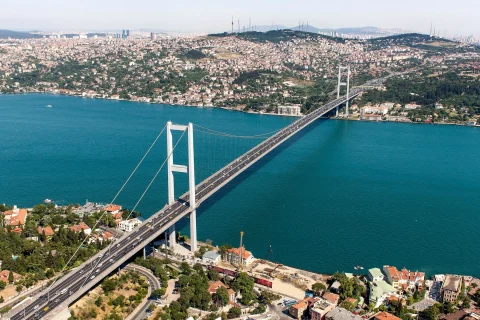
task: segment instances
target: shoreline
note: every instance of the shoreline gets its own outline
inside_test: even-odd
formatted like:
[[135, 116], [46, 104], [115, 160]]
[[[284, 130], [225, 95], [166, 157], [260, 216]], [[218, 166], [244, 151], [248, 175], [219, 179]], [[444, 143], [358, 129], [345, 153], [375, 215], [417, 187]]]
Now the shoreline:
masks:
[[[182, 104], [158, 102], [144, 101], [140, 101], [125, 99], [115, 99], [100, 97], [92, 97], [75, 94], [58, 93], [41, 91], [27, 91], [29, 92], [8, 93], [0, 92], [0, 96], [3, 95], [39, 94], [59, 96], [64, 96], [82, 98], [116, 101], [121, 101], [138, 103], [160, 105], [177, 107], [200, 108], [223, 109], [221, 110], [238, 112], [248, 114], [262, 115], [286, 117], [296, 118], [300, 118], [305, 115], [290, 115], [271, 113], [267, 113], [256, 111], [248, 111], [238, 110], [232, 107], [210, 106], [202, 106]], [[480, 127], [480, 124], [473, 126], [465, 124], [454, 123], [436, 122], [425, 123], [425, 122], [392, 121], [386, 120], [375, 121], [338, 117], [323, 117], [322, 115], [321, 119], [327, 119], [347, 121], [355, 121], [377, 123], [392, 123], [413, 124], [436, 125], [449, 125], [465, 127]]]

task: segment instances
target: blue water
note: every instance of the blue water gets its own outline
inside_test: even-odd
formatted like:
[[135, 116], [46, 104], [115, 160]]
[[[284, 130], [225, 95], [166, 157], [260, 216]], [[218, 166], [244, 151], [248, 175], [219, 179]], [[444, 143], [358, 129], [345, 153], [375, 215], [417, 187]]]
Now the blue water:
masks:
[[[199, 239], [212, 239], [215, 244], [229, 243], [238, 246], [240, 230], [245, 232], [244, 241], [248, 250], [261, 259], [267, 256], [269, 244], [273, 247], [273, 260], [289, 265], [320, 272], [353, 271], [354, 264], [368, 268], [388, 264], [425, 271], [428, 275], [447, 272], [480, 276], [480, 259], [477, 254], [480, 235], [477, 231], [480, 220], [478, 199], [480, 175], [480, 129], [469, 127], [319, 120], [248, 170], [215, 196], [200, 206], [198, 222]], [[277, 130], [295, 119], [284, 117], [252, 115], [216, 109], [183, 107], [98, 100], [59, 96], [34, 94], [0, 96], [0, 140], [0, 202], [28, 207], [49, 198], [62, 203], [82, 203], [86, 200], [109, 203], [168, 119], [183, 124], [189, 121], [202, 126], [239, 135], [250, 135]], [[208, 135], [197, 131], [195, 137], [197, 181], [258, 142], [253, 139], [235, 139]], [[163, 136], [116, 202], [131, 209], [165, 158], [165, 140]], [[166, 203], [166, 177], [163, 170], [137, 209], [147, 217]], [[186, 163], [186, 139], [182, 139], [175, 153], [175, 163]], [[176, 174], [176, 195], [186, 192], [186, 175]], [[188, 227], [183, 227], [182, 232], [188, 233]]]

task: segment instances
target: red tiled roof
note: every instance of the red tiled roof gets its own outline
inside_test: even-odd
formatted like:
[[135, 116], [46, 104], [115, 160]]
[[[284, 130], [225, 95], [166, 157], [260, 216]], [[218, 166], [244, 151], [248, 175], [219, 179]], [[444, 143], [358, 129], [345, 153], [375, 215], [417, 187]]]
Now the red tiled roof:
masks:
[[243, 259], [247, 259], [251, 256], [252, 256], [251, 252], [247, 251], [244, 247], [240, 248], [232, 248], [227, 250], [228, 253], [232, 253], [240, 257], [241, 254]]
[[374, 317], [375, 320], [402, 320], [394, 315], [384, 311], [382, 312], [381, 312]]

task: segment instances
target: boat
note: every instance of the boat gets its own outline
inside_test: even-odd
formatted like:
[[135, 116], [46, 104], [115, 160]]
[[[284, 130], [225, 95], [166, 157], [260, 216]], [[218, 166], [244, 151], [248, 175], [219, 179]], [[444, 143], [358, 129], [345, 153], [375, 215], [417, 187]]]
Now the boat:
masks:
[[44, 202], [45, 204], [49, 204], [53, 202], [51, 199], [45, 199]]
[[361, 266], [355, 266], [354, 269], [357, 270], [362, 270], [365, 269]]
[[45, 106], [48, 108], [52, 108], [52, 105], [48, 104], [50, 105]]

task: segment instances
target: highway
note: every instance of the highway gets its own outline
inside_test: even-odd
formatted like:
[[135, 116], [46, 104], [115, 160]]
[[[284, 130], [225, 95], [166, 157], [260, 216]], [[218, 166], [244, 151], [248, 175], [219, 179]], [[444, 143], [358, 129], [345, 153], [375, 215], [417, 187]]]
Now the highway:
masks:
[[[160, 210], [131, 232], [126, 234], [93, 257], [79, 267], [73, 270], [62, 278], [47, 292], [42, 292], [33, 298], [32, 303], [20, 310], [14, 310], [7, 315], [7, 319], [15, 320], [26, 319], [47, 319], [56, 313], [51, 310], [64, 308], [80, 297], [108, 275], [165, 231], [176, 222], [191, 212], [189, 205], [189, 194], [185, 193], [175, 203]], [[348, 100], [346, 96], [334, 100], [295, 121], [224, 167], [196, 186], [197, 206], [238, 175], [283, 142], [304, 128], [323, 115], [339, 105], [357, 96], [366, 89], [355, 88], [350, 91]], [[376, 86], [383, 81], [379, 79], [365, 83], [365, 86]]]

